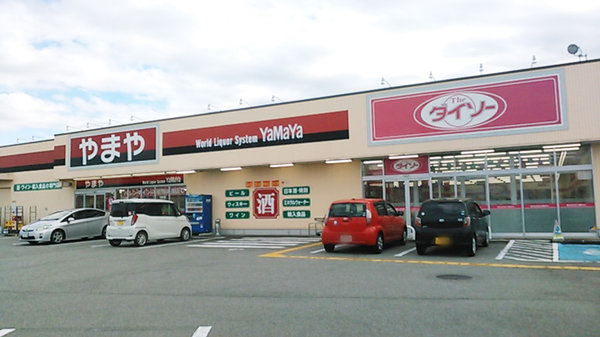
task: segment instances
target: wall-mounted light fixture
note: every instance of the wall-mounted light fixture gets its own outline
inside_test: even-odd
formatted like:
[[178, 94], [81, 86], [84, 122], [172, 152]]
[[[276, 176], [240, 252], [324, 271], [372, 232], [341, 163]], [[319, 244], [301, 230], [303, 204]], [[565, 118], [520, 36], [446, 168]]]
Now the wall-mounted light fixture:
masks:
[[269, 164], [270, 168], [276, 168], [291, 167], [295, 165], [292, 163], [284, 163], [280, 164]]
[[220, 168], [220, 171], [226, 172], [227, 171], [235, 171], [242, 170], [242, 167], [228, 167], [224, 168]]
[[333, 164], [348, 163], [352, 162], [352, 159], [337, 159], [333, 160], [326, 160], [325, 163], [328, 164]]

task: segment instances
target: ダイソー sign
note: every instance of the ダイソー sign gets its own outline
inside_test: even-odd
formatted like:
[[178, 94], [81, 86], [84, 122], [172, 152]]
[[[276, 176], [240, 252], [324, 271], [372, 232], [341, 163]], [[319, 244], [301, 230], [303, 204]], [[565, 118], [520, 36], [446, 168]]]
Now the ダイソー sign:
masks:
[[149, 162], [157, 160], [157, 127], [150, 127], [139, 129], [123, 129], [107, 133], [90, 133], [82, 137], [71, 137], [68, 144], [69, 158], [69, 168], [85, 168], [109, 165], [126, 164], [136, 162]]
[[396, 95], [384, 94], [368, 96], [369, 116], [369, 144], [374, 145], [465, 137], [470, 134], [481, 136], [504, 134], [508, 133], [556, 130], [566, 128], [566, 106], [563, 99], [564, 91], [563, 71], [546, 71], [534, 74], [530, 77], [518, 78], [508, 76], [504, 78], [479, 79], [470, 81], [472, 85], [456, 87], [443, 87], [439, 90], [415, 91], [411, 89], [401, 90]]

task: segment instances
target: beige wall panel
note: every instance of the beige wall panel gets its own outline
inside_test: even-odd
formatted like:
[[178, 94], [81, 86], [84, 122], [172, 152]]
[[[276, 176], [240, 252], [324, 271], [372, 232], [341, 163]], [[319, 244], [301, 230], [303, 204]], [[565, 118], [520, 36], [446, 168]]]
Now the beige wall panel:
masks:
[[[213, 220], [220, 217], [222, 229], [275, 229], [288, 230], [293, 229], [306, 230], [309, 222], [313, 221], [313, 217], [323, 217], [332, 201], [339, 199], [352, 198], [360, 198], [362, 194], [360, 163], [356, 161], [352, 163], [331, 165], [321, 164], [301, 164], [286, 168], [249, 168], [238, 171], [229, 172], [211, 171], [203, 172], [184, 176], [188, 194], [213, 194]], [[253, 198], [225, 198], [225, 189], [244, 189], [247, 181], [270, 181], [279, 180], [280, 201], [284, 198], [310, 198], [312, 204], [308, 207], [282, 207], [280, 202], [280, 216], [276, 219], [254, 219], [252, 212], [252, 201], [249, 209], [225, 209], [226, 200], [249, 200]], [[283, 219], [283, 210], [306, 210], [311, 210], [311, 219]], [[282, 187], [292, 187], [295, 186], [310, 186], [310, 195], [284, 196], [282, 192]], [[226, 210], [233, 211], [251, 211], [251, 220], [229, 220], [224, 218]], [[251, 196], [254, 189], [253, 186], [250, 190]]]
[[[56, 190], [26, 191], [15, 192], [13, 188], [14, 184], [23, 184], [45, 182], [56, 181], [52, 177], [52, 170], [44, 170], [40, 171], [20, 172], [12, 182], [9, 190], [2, 189], [0, 193], [1, 207], [10, 206], [14, 200], [17, 206], [23, 206], [25, 224], [30, 222], [55, 211], [74, 207], [74, 191], [73, 187], [68, 187]], [[37, 208], [37, 216], [30, 214], [30, 209]]]

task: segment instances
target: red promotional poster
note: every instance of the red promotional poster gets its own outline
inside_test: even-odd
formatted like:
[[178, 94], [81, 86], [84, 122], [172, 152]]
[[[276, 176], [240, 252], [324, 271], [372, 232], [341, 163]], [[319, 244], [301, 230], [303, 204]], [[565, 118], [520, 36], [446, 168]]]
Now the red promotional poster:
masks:
[[403, 175], [412, 174], [429, 173], [429, 165], [427, 157], [419, 157], [417, 158], [409, 158], [392, 160], [388, 159], [384, 160], [385, 175]]
[[408, 140], [440, 139], [461, 137], [470, 133], [475, 133], [479, 136], [488, 134], [495, 135], [500, 131], [504, 134], [509, 131], [540, 129], [546, 130], [565, 128], [565, 121], [561, 98], [561, 78], [558, 73], [553, 75], [512, 80], [439, 90], [413, 93], [386, 97], [374, 97], [369, 99], [370, 113], [370, 144], [402, 142]]
[[119, 131], [115, 131], [108, 133], [91, 134], [81, 137], [72, 137], [69, 142], [70, 164], [71, 168], [95, 167], [103, 165], [157, 160], [157, 128], [155, 127], [140, 129], [130, 129]]
[[260, 219], [276, 219], [279, 214], [279, 191], [275, 188], [257, 188], [253, 193], [254, 214], [255, 218]]

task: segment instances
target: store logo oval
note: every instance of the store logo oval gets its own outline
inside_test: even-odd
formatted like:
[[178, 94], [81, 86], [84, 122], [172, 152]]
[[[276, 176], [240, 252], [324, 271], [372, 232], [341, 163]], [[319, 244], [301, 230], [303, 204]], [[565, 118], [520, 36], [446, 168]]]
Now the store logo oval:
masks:
[[421, 165], [418, 161], [411, 159], [403, 159], [393, 163], [392, 168], [397, 172], [404, 173], [408, 173], [413, 172], [419, 169]]
[[415, 110], [413, 116], [418, 123], [426, 127], [441, 130], [458, 130], [472, 128], [484, 125], [492, 122], [499, 118], [507, 109], [507, 103], [501, 96], [487, 92], [475, 91], [463, 91], [437, 96], [432, 98], [419, 105]]

